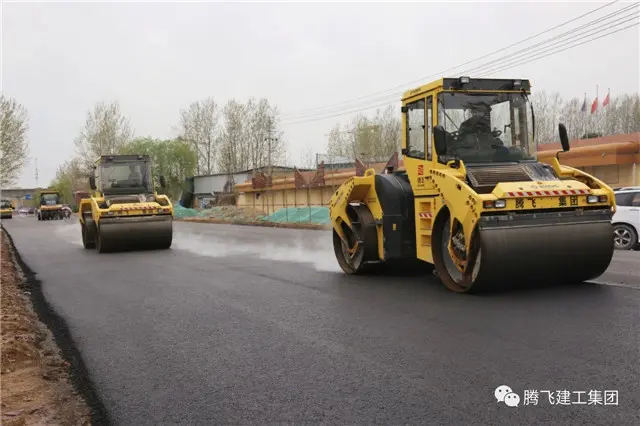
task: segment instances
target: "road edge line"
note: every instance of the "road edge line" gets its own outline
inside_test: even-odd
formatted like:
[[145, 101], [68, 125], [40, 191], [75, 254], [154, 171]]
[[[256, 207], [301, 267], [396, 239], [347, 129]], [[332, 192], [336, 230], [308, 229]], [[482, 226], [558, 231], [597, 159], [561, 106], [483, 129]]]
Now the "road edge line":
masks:
[[91, 425], [108, 425], [112, 424], [105, 406], [100, 398], [79, 350], [72, 337], [68, 326], [65, 320], [55, 312], [53, 308], [47, 301], [42, 290], [42, 282], [36, 278], [36, 274], [26, 263], [22, 258], [11, 235], [5, 227], [0, 224], [0, 232], [3, 232], [13, 252], [14, 257], [25, 279], [25, 286], [29, 292], [28, 297], [38, 318], [50, 331], [56, 344], [60, 350], [62, 359], [69, 363], [69, 373], [70, 381], [75, 390], [83, 397], [91, 412]]

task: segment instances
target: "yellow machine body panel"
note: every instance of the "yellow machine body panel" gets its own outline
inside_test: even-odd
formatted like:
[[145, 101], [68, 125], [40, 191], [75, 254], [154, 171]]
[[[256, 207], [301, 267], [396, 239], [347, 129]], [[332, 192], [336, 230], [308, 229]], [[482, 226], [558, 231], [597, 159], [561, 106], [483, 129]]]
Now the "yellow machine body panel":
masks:
[[[515, 282], [557, 279], [567, 281], [591, 279], [600, 275], [606, 270], [613, 254], [613, 235], [610, 218], [615, 211], [615, 197], [611, 188], [593, 176], [555, 161], [550, 165], [537, 162], [534, 126], [534, 113], [529, 97], [531, 87], [528, 80], [478, 79], [464, 77], [441, 79], [404, 93], [402, 100], [402, 140], [403, 168], [387, 174], [377, 174], [370, 169], [361, 177], [353, 177], [342, 184], [331, 199], [330, 214], [334, 231], [334, 250], [339, 264], [346, 273], [361, 273], [369, 264], [418, 260], [434, 265], [436, 272], [447, 287], [455, 292], [469, 292], [484, 288], [496, 288], [510, 280]], [[565, 127], [560, 125], [560, 137], [565, 151], [570, 149]]]
[[0, 218], [12, 218], [14, 207], [10, 200], [0, 200]]
[[[375, 220], [381, 220], [383, 214], [375, 189], [375, 184], [374, 180], [375, 172], [372, 168], [365, 172], [364, 176], [360, 177], [356, 176], [348, 179], [335, 193], [330, 201], [330, 216], [335, 230], [342, 239], [346, 238], [343, 227], [352, 228], [352, 221], [347, 212], [347, 206], [353, 201], [366, 200], [367, 207], [372, 214]], [[376, 235], [378, 247], [377, 253], [380, 259], [384, 259], [383, 244], [383, 233], [379, 230]]]
[[[90, 212], [93, 219], [98, 224], [101, 218], [144, 216], [163, 215], [173, 215], [173, 207], [166, 196], [158, 196], [159, 201], [163, 204], [156, 202], [127, 203], [111, 205], [102, 209], [101, 207], [106, 200], [102, 197], [90, 198], [82, 199], [80, 205], [79, 212]], [[84, 222], [81, 214], [79, 221]]]

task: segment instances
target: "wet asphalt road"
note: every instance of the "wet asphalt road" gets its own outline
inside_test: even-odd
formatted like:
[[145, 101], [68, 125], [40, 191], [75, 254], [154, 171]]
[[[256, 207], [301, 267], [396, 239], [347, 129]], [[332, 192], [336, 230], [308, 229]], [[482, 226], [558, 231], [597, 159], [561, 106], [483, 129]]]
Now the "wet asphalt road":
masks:
[[[32, 218], [16, 218], [3, 222], [26, 263], [42, 281], [45, 297], [66, 321], [113, 422], [119, 424], [264, 424], [276, 422], [323, 422], [333, 424], [526, 424], [546, 422], [556, 424], [640, 424], [640, 252], [617, 252], [609, 271], [597, 283], [480, 296], [457, 295], [445, 290], [435, 277], [348, 277], [338, 272], [327, 232], [200, 224], [176, 223], [174, 246], [170, 251], [99, 255], [81, 248], [79, 224], [65, 221], [39, 222]], [[539, 393], [538, 405], [524, 405], [524, 390], [585, 391], [580, 400], [587, 401], [589, 390], [618, 390], [620, 405], [551, 405], [546, 393]], [[500, 385], [509, 385], [522, 400], [517, 408], [497, 403], [493, 391]]]

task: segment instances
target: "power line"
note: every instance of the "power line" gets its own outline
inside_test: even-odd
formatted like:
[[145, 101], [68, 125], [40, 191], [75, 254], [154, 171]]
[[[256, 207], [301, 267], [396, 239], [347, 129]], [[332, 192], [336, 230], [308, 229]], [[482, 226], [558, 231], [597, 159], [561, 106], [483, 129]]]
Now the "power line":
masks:
[[[569, 49], [591, 42], [619, 32], [632, 27], [640, 25], [640, 22], [638, 22], [613, 31], [609, 32], [600, 36], [590, 39], [580, 43], [575, 44], [560, 50], [547, 54], [546, 54], [541, 57], [533, 58], [529, 60], [522, 62], [518, 61], [518, 63], [512, 64], [505, 67], [501, 69], [493, 70], [488, 71], [490, 72], [483, 74], [486, 75], [492, 72], [498, 72], [531, 62], [540, 59], [551, 56]], [[480, 75], [481, 78], [484, 75]]]
[[[518, 63], [508, 65], [500, 69], [495, 70], [492, 72], [498, 72], [502, 71], [548, 57], [567, 50], [605, 37], [622, 31], [638, 25], [638, 23], [635, 23], [588, 40], [569, 46], [559, 50], [536, 57], [531, 58], [525, 61], [518, 61]], [[389, 101], [377, 104], [341, 112], [330, 115], [306, 119], [285, 123], [285, 125], [290, 125], [311, 122], [323, 120], [353, 113], [360, 112], [389, 105], [398, 102], [398, 100], [394, 101]], [[477, 77], [481, 77], [484, 75], [480, 75]]]
[[[565, 43], [555, 47], [556, 49], [570, 43], [571, 45], [563, 49], [544, 54], [554, 49], [539, 49], [536, 51], [531, 51], [527, 52], [527, 56], [521, 58], [516, 61], [507, 62], [506, 66], [501, 65], [490, 69], [488, 73], [502, 71], [517, 66], [532, 62], [532, 61], [545, 58], [561, 52], [607, 36], [619, 32], [639, 24], [633, 24], [615, 31], [611, 31], [601, 36], [590, 39], [580, 43], [572, 43], [601, 32], [613, 27], [598, 31], [591, 29], [591, 33], [585, 35], [584, 33], [578, 34], [583, 36], [569, 43]], [[296, 124], [327, 119], [384, 106], [397, 102], [397, 97], [403, 93], [395, 94], [394, 98], [386, 97], [387, 101], [378, 103], [373, 105], [367, 105], [359, 107], [353, 107], [347, 110], [339, 110], [334, 113], [329, 115], [319, 113], [314, 117], [287, 122], [283, 124]], [[632, 17], [616, 24], [613, 28], [634, 18]], [[486, 71], [477, 76], [480, 77], [487, 75]], [[493, 64], [488, 63], [478, 68], [486, 67]], [[521, 61], [526, 58], [526, 61]]]
[[617, 2], [619, 0], [615, 0], [608, 3], [560, 24], [517, 42], [461, 64], [413, 81], [399, 85], [394, 87], [357, 98], [323, 106], [283, 115], [283, 117], [288, 117], [308, 114], [313, 111], [320, 113], [321, 110], [351, 103], [395, 90], [398, 90], [417, 83], [443, 74], [458, 68], [488, 57], [530, 40], [544, 34], [566, 25], [584, 17], [592, 14]]
[[[591, 25], [621, 14], [633, 8], [637, 8], [637, 4], [632, 6], [626, 7], [606, 16], [592, 21], [579, 27], [557, 36], [552, 37], [544, 41], [512, 53], [496, 60], [484, 64], [461, 72], [462, 75], [469, 74], [476, 74], [480, 70], [488, 66], [492, 66], [500, 62], [507, 60], [509, 61], [523, 55], [531, 54], [533, 52], [532, 48], [540, 47], [559, 38], [565, 40], [557, 40], [556, 43], [551, 43], [551, 45], [566, 41], [602, 27], [603, 26], [610, 25], [623, 19], [629, 18], [627, 16], [606, 22], [605, 22], [600, 25], [567, 38], [564, 37]], [[628, 20], [623, 22], [628, 22]]]
[[[372, 99], [364, 104], [348, 107], [334, 108], [334, 110], [329, 110], [325, 112], [312, 113], [306, 114], [308, 117], [303, 116], [293, 119], [288, 120], [297, 122], [305, 118], [314, 118], [333, 113], [338, 113], [358, 107], [358, 111], [364, 110], [382, 105], [386, 105], [397, 99], [403, 92], [391, 95], [387, 95]], [[517, 53], [525, 51], [528, 54], [535, 53], [535, 50], [531, 50], [532, 47], [542, 46], [552, 41], [570, 34], [594, 23], [605, 20], [625, 12], [630, 9], [635, 7], [635, 4], [618, 10], [603, 17], [593, 20], [588, 23], [559, 35], [550, 38], [528, 48], [522, 49], [513, 53]], [[474, 68], [469, 69], [458, 74], [475, 74], [477, 70], [485, 68], [492, 65], [497, 62], [502, 62], [513, 58], [513, 54], [510, 54], [493, 60]], [[379, 103], [373, 106], [370, 104], [375, 101]], [[388, 102], [381, 103], [383, 100]]]

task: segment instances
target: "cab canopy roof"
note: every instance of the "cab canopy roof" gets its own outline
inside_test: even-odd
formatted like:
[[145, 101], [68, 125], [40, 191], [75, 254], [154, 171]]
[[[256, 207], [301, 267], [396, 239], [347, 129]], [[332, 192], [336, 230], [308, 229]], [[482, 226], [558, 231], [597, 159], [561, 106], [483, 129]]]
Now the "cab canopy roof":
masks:
[[99, 158], [96, 162], [96, 164], [102, 164], [114, 162], [115, 163], [124, 163], [146, 161], [150, 161], [150, 155], [141, 155], [133, 154], [131, 155], [104, 155]]
[[453, 78], [442, 78], [405, 92], [402, 97], [402, 101], [433, 90], [438, 89], [450, 91], [518, 91], [525, 90], [528, 94], [531, 88], [530, 81], [526, 79], [501, 79], [479, 78], [472, 78], [464, 76]]

